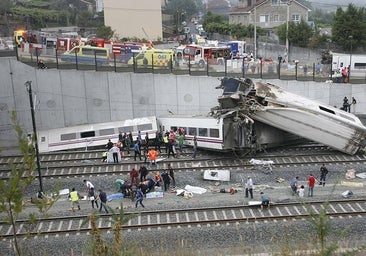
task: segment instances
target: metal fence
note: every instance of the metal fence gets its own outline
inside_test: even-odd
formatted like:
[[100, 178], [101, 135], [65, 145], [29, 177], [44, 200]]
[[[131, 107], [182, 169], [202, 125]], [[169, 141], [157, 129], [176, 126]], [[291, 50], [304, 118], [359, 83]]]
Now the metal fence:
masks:
[[[41, 49], [35, 48], [26, 53], [22, 52], [18, 49], [14, 50], [18, 60], [33, 67], [38, 68], [38, 63], [41, 59], [47, 68], [64, 69], [89, 70], [100, 71], [123, 72], [146, 73], [171, 74], [180, 75], [205, 76], [223, 77], [222, 76], [259, 78], [268, 79], [295, 80], [302, 81], [313, 81], [320, 82], [331, 81], [335, 83], [342, 83], [343, 79], [332, 73], [331, 68], [331, 64], [325, 65], [318, 63], [300, 63], [302, 62], [285, 63], [280, 59], [276, 60], [268, 59], [258, 59], [254, 61], [248, 61], [244, 59], [228, 59], [219, 64], [211, 64], [210, 60], [206, 58], [204, 67], [195, 64], [191, 64], [191, 61], [175, 60], [172, 56], [171, 60], [167, 66], [153, 65], [155, 64], [145, 65], [137, 65], [135, 59], [135, 55], [133, 56], [134, 60], [132, 65], [120, 62], [118, 55], [112, 55], [107, 64], [99, 62], [96, 56], [91, 56], [89, 63], [79, 62], [77, 56], [73, 62], [68, 62], [61, 60], [61, 53], [54, 49]], [[366, 78], [358, 77], [350, 77], [348, 82], [362, 84], [366, 83]]]

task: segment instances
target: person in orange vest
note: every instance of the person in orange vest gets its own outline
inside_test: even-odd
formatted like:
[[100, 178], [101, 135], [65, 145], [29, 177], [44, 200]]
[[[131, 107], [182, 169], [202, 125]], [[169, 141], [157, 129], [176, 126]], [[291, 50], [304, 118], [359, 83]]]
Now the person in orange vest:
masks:
[[158, 156], [158, 152], [153, 148], [148, 151], [148, 156], [150, 160], [150, 164], [152, 165], [156, 165], [156, 160]]

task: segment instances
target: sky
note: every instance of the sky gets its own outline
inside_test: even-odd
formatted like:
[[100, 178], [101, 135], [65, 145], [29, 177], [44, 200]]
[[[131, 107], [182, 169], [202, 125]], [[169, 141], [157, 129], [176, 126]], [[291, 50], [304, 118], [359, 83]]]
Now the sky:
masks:
[[342, 7], [342, 6], [346, 7], [351, 3], [357, 6], [362, 7], [360, 6], [365, 7], [366, 5], [366, 0], [308, 0], [308, 2], [320, 4], [331, 7], [334, 6], [335, 8], [338, 7]]

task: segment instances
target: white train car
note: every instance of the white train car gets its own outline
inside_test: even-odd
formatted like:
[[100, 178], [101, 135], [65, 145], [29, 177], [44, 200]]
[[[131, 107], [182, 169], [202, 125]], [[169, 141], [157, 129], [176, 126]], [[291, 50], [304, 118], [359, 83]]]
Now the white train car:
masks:
[[177, 131], [179, 127], [185, 129], [185, 145], [189, 146], [193, 146], [193, 139], [195, 135], [197, 139], [197, 146], [202, 149], [221, 151], [231, 151], [235, 150], [248, 151], [256, 151], [266, 148], [278, 146], [298, 139], [299, 138], [278, 129], [262, 123], [243, 118], [239, 118], [232, 113], [227, 114], [217, 118], [212, 116], [196, 115], [176, 115], [162, 116], [158, 118], [158, 122], [160, 129], [164, 132], [172, 130]]
[[365, 79], [366, 77], [366, 55], [364, 54], [351, 54], [333, 53], [332, 56], [332, 70], [334, 73], [338, 71], [344, 67], [350, 67], [350, 78], [360, 78]]
[[317, 101], [306, 98], [286, 91], [280, 87], [269, 83], [265, 83], [248, 79], [226, 78], [222, 80], [221, 88], [224, 89], [223, 95], [219, 97], [221, 111], [234, 109], [243, 115], [247, 115], [257, 122], [261, 122], [307, 139], [313, 141], [327, 145], [335, 149], [352, 155], [365, 148], [366, 144], [366, 128], [356, 116], [352, 114]]
[[138, 118], [121, 121], [108, 122], [104, 123], [88, 124], [70, 127], [51, 129], [50, 130], [38, 131], [38, 143], [40, 152], [47, 152], [83, 148], [94, 147], [106, 145], [109, 139], [114, 143], [118, 141], [119, 132], [127, 133], [131, 132], [135, 141], [139, 130], [144, 140], [146, 132], [148, 133], [150, 139], [154, 139], [157, 131], [157, 120], [155, 116]]

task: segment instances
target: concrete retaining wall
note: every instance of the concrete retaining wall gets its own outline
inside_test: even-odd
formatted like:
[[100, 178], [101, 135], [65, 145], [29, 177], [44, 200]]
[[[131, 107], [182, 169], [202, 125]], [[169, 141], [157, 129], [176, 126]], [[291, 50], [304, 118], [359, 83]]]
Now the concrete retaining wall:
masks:
[[[214, 88], [220, 84], [219, 78], [200, 76], [122, 73], [50, 69], [40, 70], [27, 66], [13, 58], [0, 58], [0, 75], [1, 79], [0, 96], [0, 147], [14, 141], [14, 134], [9, 116], [9, 111], [15, 110], [22, 126], [25, 131], [32, 131], [31, 113], [28, 93], [25, 86], [25, 81], [32, 81], [32, 85], [35, 107], [37, 130], [42, 130], [88, 123], [93, 123], [127, 119], [153, 115], [164, 115], [170, 112], [178, 114], [204, 114], [209, 112], [211, 108], [217, 105], [217, 98], [222, 91]], [[334, 106], [341, 107], [344, 95], [349, 98], [356, 97], [358, 104], [351, 110], [358, 114], [366, 114], [366, 86], [361, 84], [354, 85], [344, 84], [333, 84], [276, 80], [268, 81], [290, 91]]]

